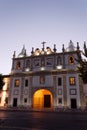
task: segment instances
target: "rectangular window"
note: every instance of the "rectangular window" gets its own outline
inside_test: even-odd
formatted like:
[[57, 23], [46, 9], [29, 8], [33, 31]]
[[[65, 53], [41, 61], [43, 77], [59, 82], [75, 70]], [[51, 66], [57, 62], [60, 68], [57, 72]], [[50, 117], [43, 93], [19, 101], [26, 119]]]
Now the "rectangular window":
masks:
[[59, 104], [62, 104], [62, 98], [59, 98], [58, 101]]
[[75, 79], [75, 77], [69, 77], [69, 84], [71, 85], [75, 85], [76, 84]]
[[27, 103], [27, 98], [24, 98], [24, 103]]
[[58, 86], [61, 86], [62, 84], [62, 80], [59, 76], [58, 81]]
[[45, 82], [45, 76], [40, 76], [40, 84], [44, 84]]
[[28, 79], [25, 79], [25, 87], [28, 87]]
[[14, 83], [15, 87], [19, 87], [20, 83], [20, 81], [21, 80], [17, 79], [15, 81], [15, 85]]

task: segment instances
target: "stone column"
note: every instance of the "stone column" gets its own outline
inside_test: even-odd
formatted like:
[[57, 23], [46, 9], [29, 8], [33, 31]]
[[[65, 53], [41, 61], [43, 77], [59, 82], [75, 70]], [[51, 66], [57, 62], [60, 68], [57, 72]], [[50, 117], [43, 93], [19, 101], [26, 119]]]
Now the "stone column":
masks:
[[66, 79], [66, 75], [63, 75], [63, 96], [64, 104], [64, 108], [67, 108], [67, 90]]
[[20, 106], [23, 106], [23, 100], [24, 88], [24, 77], [21, 77], [21, 83], [20, 96]]
[[32, 95], [32, 76], [29, 76], [29, 107], [32, 108], [32, 103], [33, 105], [32, 100], [33, 102]]
[[57, 105], [57, 93], [58, 93], [57, 89], [56, 80], [56, 76], [53, 76], [53, 85], [54, 89], [53, 96], [53, 107], [55, 108]]

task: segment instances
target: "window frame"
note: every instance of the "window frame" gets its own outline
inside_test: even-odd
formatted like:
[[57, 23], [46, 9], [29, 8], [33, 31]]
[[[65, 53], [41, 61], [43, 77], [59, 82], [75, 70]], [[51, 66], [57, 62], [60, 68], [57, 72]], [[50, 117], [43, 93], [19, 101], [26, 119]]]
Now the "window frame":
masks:
[[30, 59], [27, 59], [25, 63], [25, 67], [30, 67]]
[[21, 68], [21, 62], [19, 61], [17, 61], [16, 68], [18, 70], [22, 69]]
[[28, 87], [29, 83], [29, 80], [27, 79], [25, 79], [25, 87]]
[[15, 87], [19, 87], [20, 85], [20, 80], [19, 79], [15, 79], [14, 84]]
[[28, 99], [26, 98], [24, 98], [24, 103], [27, 103]]
[[61, 56], [58, 56], [57, 59], [57, 65], [61, 65], [62, 63], [62, 61]]
[[[69, 59], [69, 64], [72, 65], [74, 64], [74, 56], [70, 55], [68, 59]], [[72, 57], [72, 62], [71, 60]]]
[[62, 98], [58, 98], [58, 104], [62, 104]]
[[58, 77], [58, 86], [62, 86], [62, 78], [60, 77]]
[[70, 77], [69, 78], [69, 85], [71, 86], [76, 85], [76, 80], [74, 76]]

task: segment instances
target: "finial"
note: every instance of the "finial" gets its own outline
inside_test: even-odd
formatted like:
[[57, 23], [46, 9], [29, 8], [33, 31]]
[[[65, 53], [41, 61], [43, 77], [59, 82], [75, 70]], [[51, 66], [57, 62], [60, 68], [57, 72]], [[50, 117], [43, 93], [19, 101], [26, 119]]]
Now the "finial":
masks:
[[77, 49], [78, 51], [80, 47], [79, 46], [79, 42], [77, 42]]
[[24, 55], [26, 56], [26, 48], [25, 51]]
[[84, 41], [84, 50], [86, 50], [86, 41]]
[[32, 54], [34, 53], [34, 48], [32, 47], [31, 55]]
[[72, 40], [70, 40], [69, 45], [69, 46], [73, 46], [73, 44]]
[[63, 53], [65, 51], [64, 44], [61, 46], [63, 46], [62, 49]]
[[70, 43], [72, 43], [72, 40], [70, 40]]
[[84, 44], [86, 44], [86, 41], [84, 41]]
[[16, 54], [16, 52], [14, 50], [13, 58], [15, 58]]
[[56, 50], [56, 44], [54, 44], [54, 49], [52, 50], [56, 53], [57, 48]]
[[23, 48], [25, 49], [25, 44], [23, 44]]

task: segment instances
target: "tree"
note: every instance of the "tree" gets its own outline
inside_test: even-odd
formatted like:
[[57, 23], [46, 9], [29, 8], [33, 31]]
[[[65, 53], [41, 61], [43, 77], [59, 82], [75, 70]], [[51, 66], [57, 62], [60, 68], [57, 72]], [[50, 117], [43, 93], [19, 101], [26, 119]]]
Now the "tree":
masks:
[[3, 80], [4, 79], [1, 73], [0, 76], [0, 90], [2, 90], [3, 86], [5, 83]]
[[[87, 49], [85, 41], [84, 44], [84, 48], [82, 49], [84, 49], [82, 53], [82, 51], [78, 51], [78, 55], [77, 53], [78, 57], [78, 60], [77, 60], [79, 64], [78, 69], [80, 73], [80, 77], [82, 78], [84, 84], [87, 84]], [[83, 57], [84, 57], [84, 58], [83, 59]]]

